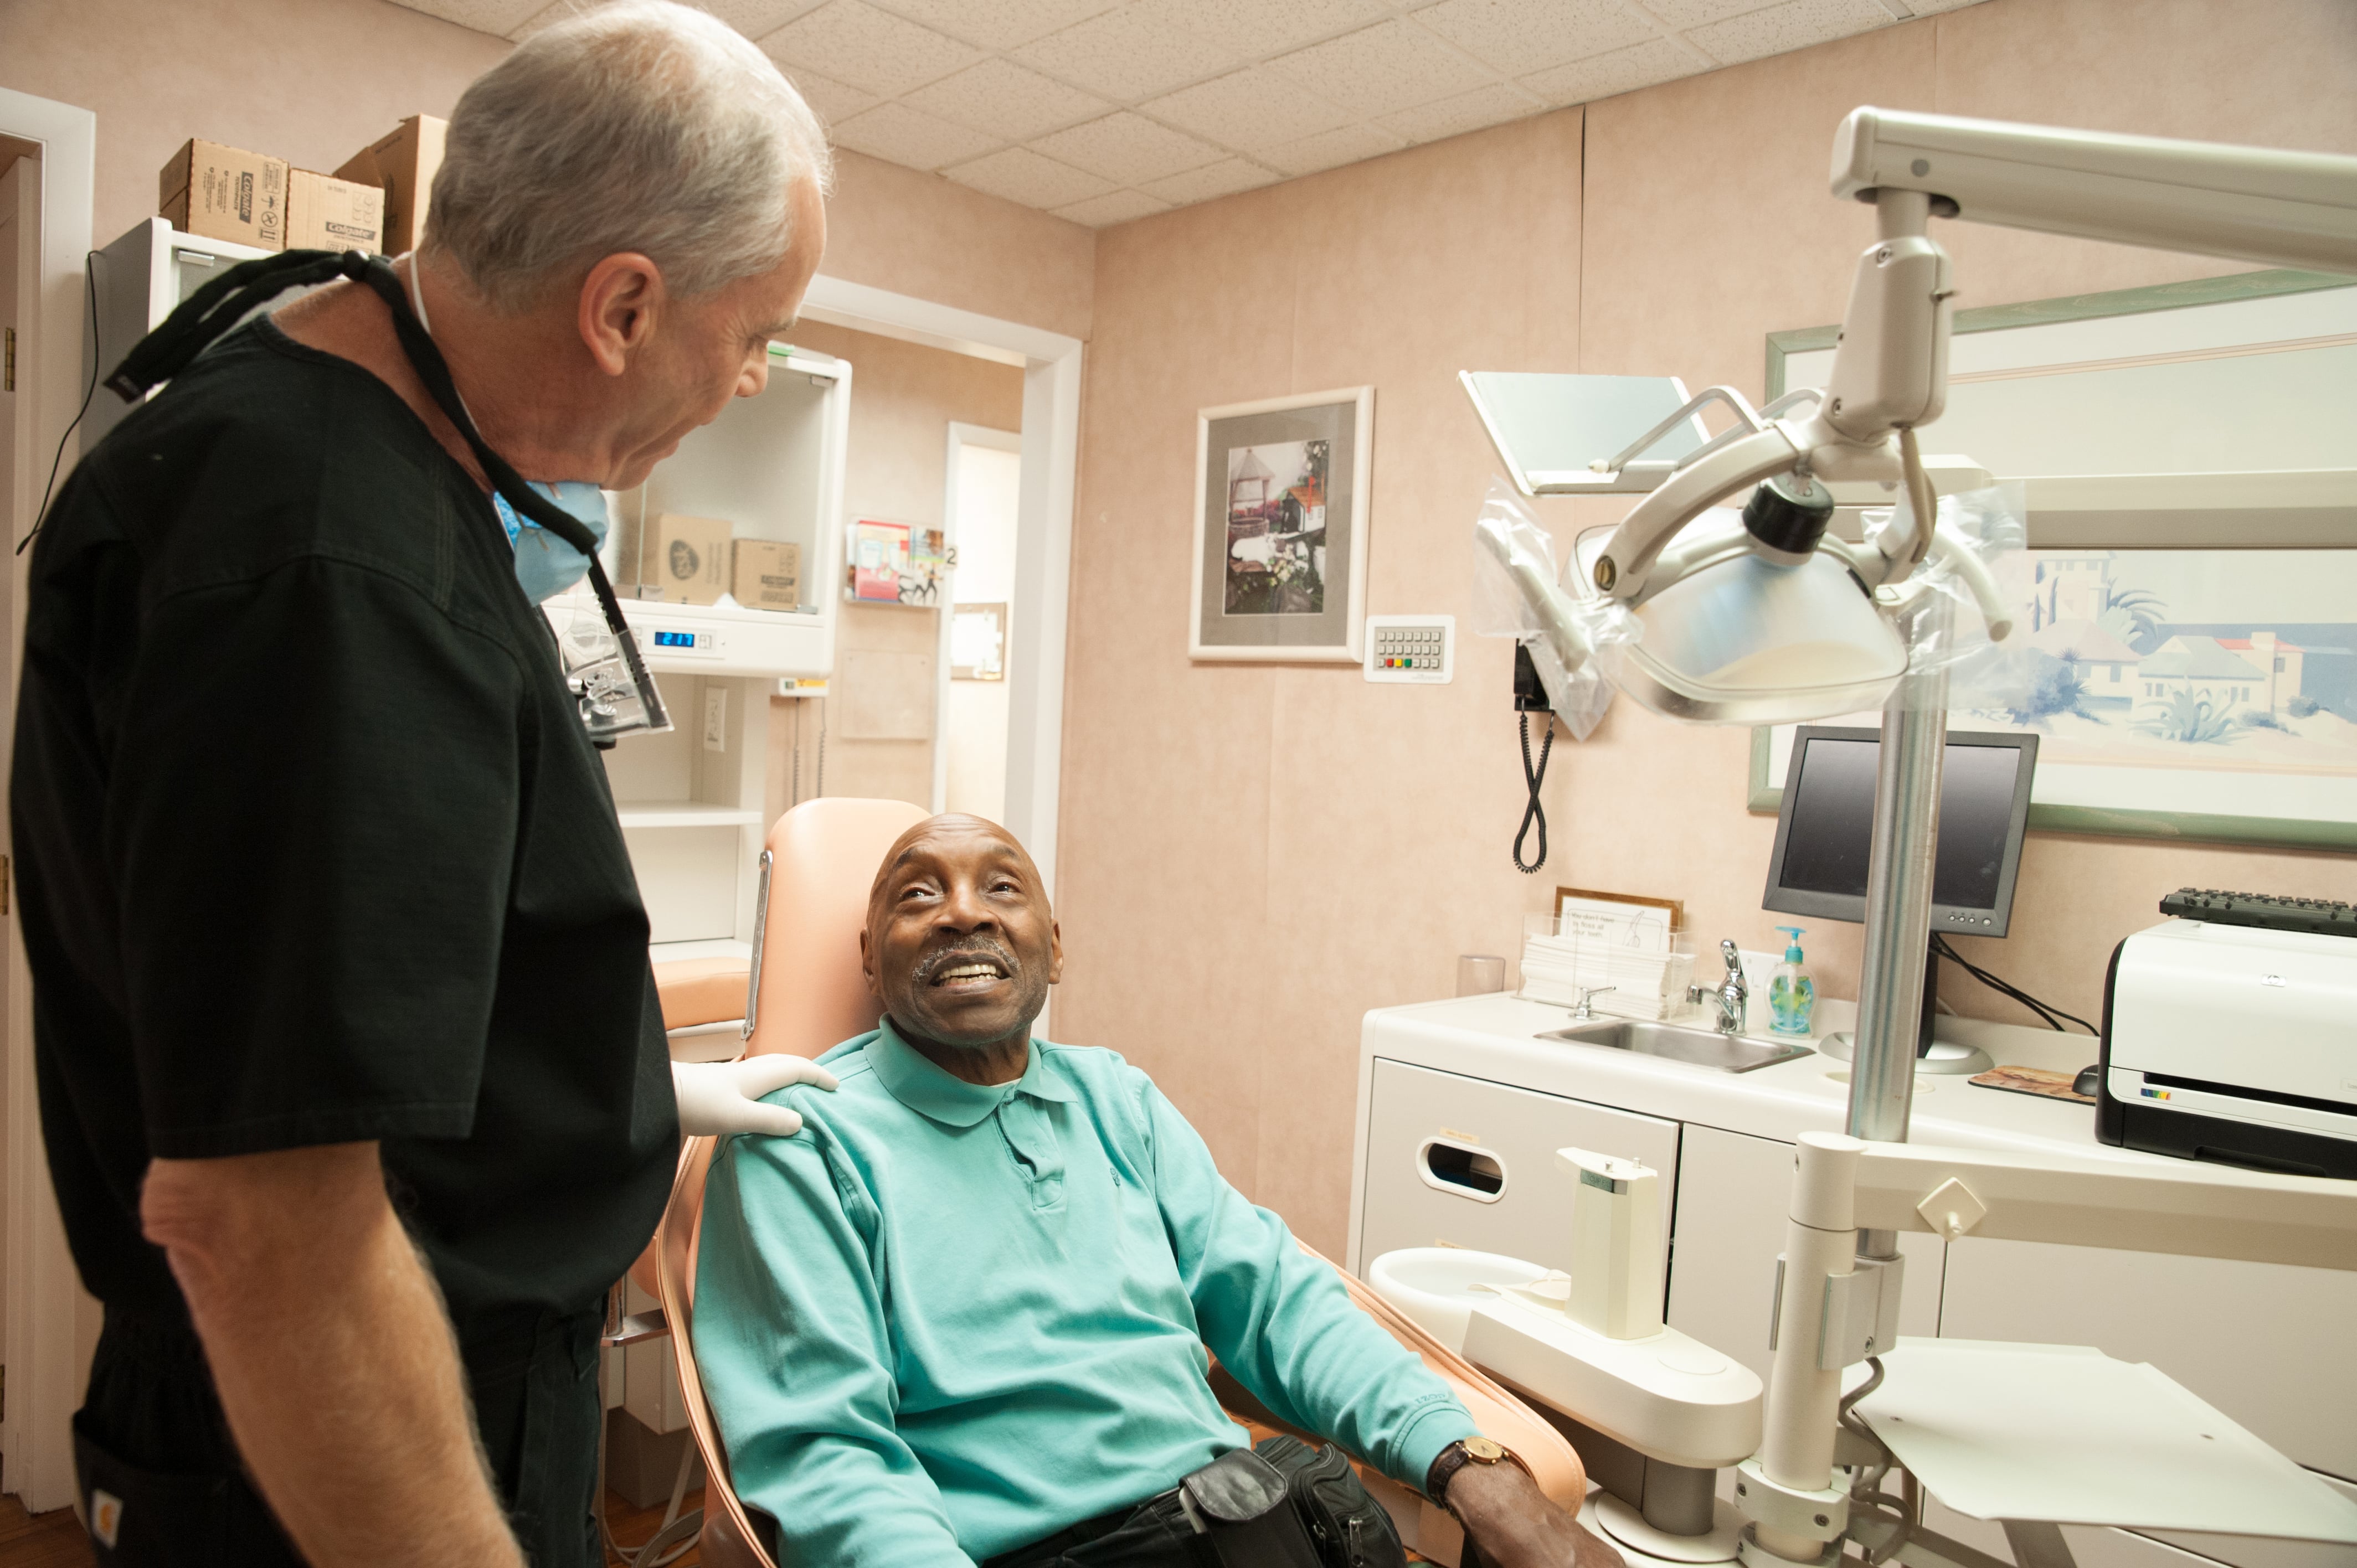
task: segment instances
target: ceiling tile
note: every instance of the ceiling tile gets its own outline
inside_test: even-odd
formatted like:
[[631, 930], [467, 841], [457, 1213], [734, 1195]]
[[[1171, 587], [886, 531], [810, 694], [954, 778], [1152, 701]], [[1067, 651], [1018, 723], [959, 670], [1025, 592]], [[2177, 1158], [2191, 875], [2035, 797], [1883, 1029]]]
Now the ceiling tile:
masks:
[[756, 41], [816, 7], [823, 0], [689, 0], [693, 4], [730, 25], [746, 37]]
[[1001, 139], [983, 134], [896, 102], [886, 102], [831, 127], [835, 144], [909, 167], [928, 171], [975, 156], [1001, 145]]
[[1415, 143], [1437, 141], [1544, 112], [1548, 106], [1531, 94], [1506, 84], [1493, 83], [1435, 102], [1383, 117], [1380, 124]]
[[1538, 72], [1521, 80], [1521, 85], [1555, 106], [1591, 102], [1706, 70], [1686, 50], [1667, 39], [1657, 39], [1609, 54]]
[[1096, 16], [1012, 51], [1018, 59], [1123, 102], [1134, 102], [1203, 79], [1233, 66], [1241, 57], [1211, 41], [1157, 24], [1130, 6]]
[[1621, 48], [1658, 36], [1657, 29], [1612, 0], [1442, 0], [1415, 14], [1416, 22], [1504, 72], [1520, 75]]
[[1373, 117], [1466, 91], [1491, 79], [1488, 72], [1407, 21], [1394, 19], [1286, 55], [1270, 62], [1269, 69], [1286, 75], [1332, 102], [1361, 116]]
[[1228, 158], [1220, 162], [1149, 183], [1145, 188], [1151, 194], [1180, 206], [1273, 184], [1284, 177], [1279, 173], [1242, 158]]
[[807, 70], [793, 68], [786, 71], [789, 80], [821, 119], [831, 125], [874, 106], [879, 102], [874, 95]]
[[546, 0], [400, 0], [407, 8], [499, 38], [533, 20], [546, 5]]
[[931, 28], [988, 48], [1009, 49], [1082, 19], [1110, 9], [1118, 0], [877, 0], [885, 7]]
[[1906, 7], [1919, 16], [1960, 9], [1967, 5], [1979, 4], [1982, 0], [1902, 0]]
[[1012, 62], [994, 57], [907, 95], [906, 102], [917, 108], [1014, 142], [1027, 140], [1055, 128], [1103, 114], [1112, 106], [1103, 101]]
[[1052, 209], [1112, 191], [1111, 183], [1025, 148], [1007, 149], [946, 170], [948, 177], [988, 193], [1026, 205]]
[[1370, 124], [1355, 124], [1295, 140], [1256, 155], [1289, 175], [1298, 176], [1366, 159], [1401, 149], [1408, 144], [1394, 134]]
[[1137, 185], [1215, 162], [1223, 156], [1222, 149], [1157, 124], [1133, 113], [1124, 112], [1033, 140], [1032, 145], [1040, 152], [1123, 185]]
[[1212, 39], [1244, 58], [1263, 58], [1382, 19], [1387, 8], [1377, 0], [1134, 0], [1135, 7], [1153, 20]]
[[824, 5], [760, 40], [763, 49], [783, 64], [817, 70], [859, 88], [888, 96], [901, 93], [977, 62], [984, 56], [973, 48], [856, 0], [831, 0]]
[[1663, 25], [1680, 30], [1725, 19], [1775, 4], [1780, 0], [1646, 0], [1646, 7]]
[[1055, 215], [1092, 227], [1102, 227], [1127, 221], [1169, 209], [1169, 204], [1135, 190], [1120, 190], [1054, 209]]
[[1875, 0], [1786, 0], [1783, 4], [1712, 25], [1685, 30], [1686, 38], [1723, 63], [1730, 64], [1763, 58], [1889, 25], [1895, 19]]
[[1307, 93], [1294, 81], [1261, 68], [1248, 68], [1139, 105], [1145, 113], [1237, 150], [1250, 152], [1340, 126], [1350, 117]]

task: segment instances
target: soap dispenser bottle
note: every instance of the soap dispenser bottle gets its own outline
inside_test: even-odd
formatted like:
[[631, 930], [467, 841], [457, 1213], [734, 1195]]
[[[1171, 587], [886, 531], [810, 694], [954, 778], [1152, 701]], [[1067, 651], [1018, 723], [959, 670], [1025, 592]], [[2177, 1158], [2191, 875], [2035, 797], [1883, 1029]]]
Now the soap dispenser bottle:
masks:
[[1806, 1036], [1812, 1034], [1815, 993], [1813, 982], [1803, 965], [1803, 956], [1799, 939], [1803, 933], [1803, 928], [1777, 927], [1790, 938], [1782, 962], [1776, 968], [1769, 988], [1773, 1033], [1792, 1036]]

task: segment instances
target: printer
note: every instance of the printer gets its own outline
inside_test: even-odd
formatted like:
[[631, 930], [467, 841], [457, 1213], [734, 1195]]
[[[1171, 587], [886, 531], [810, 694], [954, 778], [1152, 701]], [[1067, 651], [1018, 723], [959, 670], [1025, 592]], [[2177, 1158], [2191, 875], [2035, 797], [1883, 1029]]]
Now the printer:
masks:
[[2102, 1142], [2139, 1150], [2294, 1174], [2357, 1178], [2357, 910], [2347, 904], [2187, 888], [2165, 897], [2160, 909], [2175, 918], [2124, 939], [2110, 960], [2103, 1015], [2096, 1130]]

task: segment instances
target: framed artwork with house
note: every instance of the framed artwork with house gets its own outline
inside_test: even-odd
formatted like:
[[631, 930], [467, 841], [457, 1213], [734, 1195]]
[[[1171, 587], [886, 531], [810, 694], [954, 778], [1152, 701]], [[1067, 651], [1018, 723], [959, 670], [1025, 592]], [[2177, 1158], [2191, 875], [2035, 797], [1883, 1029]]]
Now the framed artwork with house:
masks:
[[[1994, 473], [2021, 479], [2028, 496], [2030, 548], [2018, 583], [2017, 639], [2033, 677], [2018, 708], [1951, 711], [1953, 727], [2032, 729], [2042, 736], [2029, 825], [2033, 829], [2357, 851], [2357, 451], [2347, 440], [2348, 387], [2357, 386], [2357, 284], [2322, 274], [2269, 272], [1957, 313], [1949, 414], [1927, 429], [1929, 450], [1967, 456]], [[1769, 395], [1818, 381], [1829, 329], [1771, 336]], [[1788, 726], [1754, 732], [1751, 809], [1775, 811], [1792, 741]]]
[[1198, 417], [1189, 656], [1200, 660], [1361, 662], [1367, 552], [1373, 388], [1357, 387], [1202, 409]]

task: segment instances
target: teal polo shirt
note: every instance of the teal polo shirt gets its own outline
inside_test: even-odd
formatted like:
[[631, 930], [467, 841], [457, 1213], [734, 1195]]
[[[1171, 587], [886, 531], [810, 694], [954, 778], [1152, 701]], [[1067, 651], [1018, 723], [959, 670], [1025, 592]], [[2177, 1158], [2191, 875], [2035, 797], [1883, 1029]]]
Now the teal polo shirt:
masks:
[[770, 1097], [805, 1117], [801, 1136], [731, 1138], [713, 1163], [704, 1215], [694, 1326], [698, 1358], [741, 1497], [776, 1517], [789, 1560], [876, 1568], [967, 1564], [1146, 1499], [1249, 1438], [1220, 1408], [1206, 1381], [1207, 1349], [1286, 1423], [1328, 1436], [1401, 1482], [1418, 1487], [1441, 1448], [1479, 1430], [1444, 1382], [1352, 1303], [1332, 1267], [1302, 1252], [1278, 1217], [1248, 1202], [1221, 1177], [1202, 1140], [1144, 1074], [1110, 1051], [1034, 1041], [1019, 1080], [985, 1088], [952, 1078], [909, 1047], [888, 1025], [823, 1057], [841, 1083], [833, 1094], [793, 1086]]

